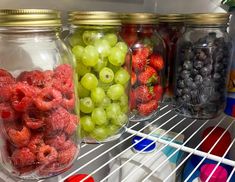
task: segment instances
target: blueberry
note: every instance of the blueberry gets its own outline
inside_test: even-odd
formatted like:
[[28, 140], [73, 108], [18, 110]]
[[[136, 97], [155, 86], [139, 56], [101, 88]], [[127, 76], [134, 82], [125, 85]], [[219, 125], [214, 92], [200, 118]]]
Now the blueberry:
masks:
[[178, 88], [184, 88], [185, 87], [184, 80], [178, 80], [177, 85]]
[[212, 62], [211, 58], [207, 57], [204, 61], [205, 66], [206, 65], [210, 65]]
[[199, 97], [201, 105], [202, 104], [207, 103], [209, 99], [209, 95], [207, 94], [200, 94]]
[[183, 88], [183, 92], [182, 90], [183, 94], [190, 94], [190, 89], [188, 88]]
[[197, 69], [193, 69], [191, 72], [192, 76], [194, 77], [199, 74], [199, 71]]
[[223, 56], [224, 56], [222, 51], [218, 51], [218, 49], [216, 49], [213, 54], [212, 57], [215, 62], [221, 62], [223, 58]]
[[191, 70], [193, 66], [192, 63], [193, 62], [187, 61], [185, 63], [184, 61], [183, 68], [186, 70]]
[[198, 91], [196, 90], [191, 90], [190, 93], [191, 97], [194, 99], [198, 97]]
[[199, 60], [205, 60], [207, 58], [206, 54], [202, 51], [200, 51], [199, 58], [198, 56]]
[[182, 96], [183, 101], [185, 102], [189, 102], [191, 99], [190, 95], [186, 94]]
[[194, 79], [194, 80], [197, 85], [202, 83], [203, 81], [203, 77], [200, 75], [196, 75]]
[[181, 72], [183, 69], [180, 65], [177, 69], [177, 72]]
[[190, 86], [191, 89], [193, 90], [197, 89], [197, 84], [193, 82], [192, 83]]
[[186, 41], [182, 43], [181, 48], [183, 50], [188, 50], [192, 49], [193, 45], [192, 42], [188, 41]]
[[191, 77], [190, 76], [190, 71], [186, 70], [183, 70], [181, 73], [181, 77], [184, 79]]
[[221, 75], [218, 73], [214, 73], [213, 78], [214, 79], [217, 81], [219, 81], [221, 79]]
[[216, 33], [215, 32], [211, 32], [208, 34], [207, 41], [211, 43], [216, 39]]
[[176, 89], [176, 96], [182, 96], [183, 92], [182, 91], [184, 90], [180, 89]]
[[203, 67], [203, 62], [202, 61], [198, 61], [198, 60], [194, 62], [194, 67], [199, 70]]
[[211, 69], [208, 67], [204, 67], [200, 69], [200, 74], [205, 77], [206, 76], [207, 76], [211, 73]]
[[209, 78], [204, 78], [203, 81], [203, 86], [204, 86], [208, 87], [213, 86], [213, 81]]
[[193, 80], [190, 76], [188, 79], [187, 77], [184, 81], [185, 85], [189, 87], [193, 82]]
[[214, 67], [215, 72], [220, 72], [224, 67], [225, 66], [221, 63], [216, 63], [215, 62]]

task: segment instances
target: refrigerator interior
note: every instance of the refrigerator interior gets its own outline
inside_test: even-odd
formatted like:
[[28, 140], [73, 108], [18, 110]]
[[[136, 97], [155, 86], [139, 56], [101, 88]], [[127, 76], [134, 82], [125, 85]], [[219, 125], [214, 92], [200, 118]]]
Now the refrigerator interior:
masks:
[[[113, 142], [102, 144], [81, 144], [81, 148], [80, 155], [70, 170], [58, 176], [40, 181], [50, 182], [63, 181], [70, 176], [75, 174], [84, 173], [92, 175], [95, 179], [95, 181], [106, 181], [112, 174], [110, 171], [110, 164], [131, 147], [132, 147], [130, 143], [132, 137], [137, 134], [147, 138], [153, 139], [160, 143], [174, 147], [178, 150], [186, 151], [183, 159], [172, 173], [178, 173], [184, 165], [186, 160], [193, 154], [196, 154], [203, 157], [203, 159], [207, 158], [212, 159], [219, 163], [217, 164], [224, 163], [234, 167], [234, 169], [231, 174], [235, 171], [235, 137], [234, 133], [235, 127], [234, 120], [225, 115], [219, 116], [218, 118], [211, 120], [200, 120], [188, 119], [176, 114], [169, 105], [164, 105], [161, 108], [156, 118], [145, 123], [130, 123], [125, 134], [122, 135], [121, 139]], [[137, 0], [133, 1], [129, 0], [121, 0], [117, 1], [111, 0], [51, 0], [43, 1], [33, 0], [29, 1], [25, 0], [18, 1], [14, 0], [0, 0], [1, 8], [40, 8], [57, 9], [62, 11], [64, 26], [66, 23], [66, 12], [72, 10], [105, 10], [123, 12], [147, 12], [170, 13], [184, 13], [207, 12], [224, 12], [225, 10], [218, 6], [218, 1], [214, 0], [199, 0], [195, 1], [183, 0], [178, 0], [174, 1], [170, 0]], [[201, 152], [199, 146], [202, 140], [201, 137], [203, 130], [210, 126], [221, 126], [232, 133], [232, 142], [227, 153], [230, 152], [230, 159], [226, 159], [223, 157], [218, 157], [208, 153]], [[148, 134], [143, 134], [144, 128], [151, 125], [167, 130], [165, 132], [173, 131], [184, 135], [184, 142], [182, 145], [176, 144], [171, 141], [162, 140], [162, 137], [158, 138], [153, 138]], [[25, 181], [7, 176], [5, 173], [0, 173], [0, 181], [8, 182]], [[128, 174], [134, 176], [137, 169], [136, 167]], [[165, 165], [163, 163], [158, 165]], [[158, 150], [162, 150], [160, 147]]]

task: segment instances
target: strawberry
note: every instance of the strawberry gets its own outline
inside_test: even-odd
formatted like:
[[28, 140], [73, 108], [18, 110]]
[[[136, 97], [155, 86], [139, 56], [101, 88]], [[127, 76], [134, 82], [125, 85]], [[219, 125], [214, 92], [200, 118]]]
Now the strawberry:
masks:
[[137, 34], [136, 32], [128, 33], [125, 32], [121, 33], [121, 36], [124, 41], [129, 45], [127, 46], [130, 46], [136, 43], [138, 39]]
[[158, 108], [158, 102], [156, 100], [152, 100], [147, 103], [141, 104], [138, 105], [138, 111], [140, 115], [144, 116], [148, 115]]
[[135, 72], [132, 71], [131, 76], [131, 85], [135, 85], [135, 84], [137, 81], [137, 77], [135, 73]]
[[141, 102], [144, 103], [142, 102], [147, 102], [151, 100], [152, 99], [154, 94], [153, 93], [153, 89], [150, 88], [145, 85], [140, 85], [142, 86], [137, 87], [134, 91], [135, 96], [137, 101]]
[[141, 85], [142, 84], [143, 84], [156, 83], [159, 81], [159, 78], [157, 73], [155, 69], [154, 68], [150, 66], [146, 66], [144, 71], [139, 74], [138, 79]]
[[151, 52], [150, 47], [146, 46], [145, 47], [141, 47], [135, 50], [134, 53], [134, 54], [138, 55], [140, 59], [146, 59], [150, 56]]
[[150, 60], [150, 61], [149, 65], [153, 67], [154, 68], [159, 71], [163, 69], [164, 67], [164, 61], [162, 56], [158, 54], [156, 55], [151, 55]]
[[129, 98], [129, 102], [130, 110], [132, 110], [136, 108], [136, 99], [134, 90], [130, 90]]
[[134, 71], [140, 71], [144, 70], [145, 67], [147, 63], [147, 60], [145, 59], [141, 59], [139, 55], [140, 54], [133, 54], [132, 57], [132, 67]]
[[160, 85], [156, 85], [153, 87], [154, 95], [155, 99], [158, 101], [162, 98], [163, 90], [162, 86]]

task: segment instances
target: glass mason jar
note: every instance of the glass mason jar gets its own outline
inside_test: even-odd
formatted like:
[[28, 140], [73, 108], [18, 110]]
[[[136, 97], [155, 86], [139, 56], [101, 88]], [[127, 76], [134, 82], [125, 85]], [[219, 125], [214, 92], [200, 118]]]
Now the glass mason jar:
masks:
[[89, 143], [95, 143], [106, 142], [118, 139], [125, 130], [125, 127], [128, 122], [128, 113], [129, 109], [128, 98], [128, 93], [130, 82], [130, 58], [128, 47], [120, 38], [118, 35], [121, 23], [117, 13], [100, 11], [80, 11], [70, 13], [70, 34], [67, 38], [67, 42], [71, 47], [73, 53], [76, 58], [77, 65], [78, 91], [80, 98], [81, 130], [83, 137], [83, 141]]
[[131, 80], [130, 101], [130, 108], [131, 112], [129, 117], [130, 121], [142, 121], [150, 119], [154, 117], [157, 113], [159, 105], [162, 101], [164, 76], [164, 71], [165, 65], [164, 58], [165, 46], [163, 41], [158, 34], [156, 30], [157, 16], [156, 14], [146, 13], [131, 13], [121, 15], [123, 24], [121, 32], [121, 36], [129, 46], [132, 52], [132, 67]]
[[166, 103], [171, 103], [173, 100], [173, 76], [176, 53], [176, 44], [179, 38], [183, 33], [184, 29], [184, 19], [185, 19], [183, 14], [161, 14], [159, 18], [159, 22], [157, 28], [157, 30], [164, 41], [164, 42], [166, 46], [166, 64], [165, 71], [166, 81], [164, 90], [163, 102]]
[[76, 86], [78, 85], [73, 83], [75, 72], [75, 62], [72, 54], [67, 48], [59, 36], [61, 23], [59, 12], [52, 10], [20, 9], [18, 10], [0, 10], [0, 96], [0, 123], [1, 127], [0, 134], [0, 142], [1, 146], [0, 155], [1, 166], [11, 175], [25, 179], [40, 179], [56, 175], [67, 170], [72, 164], [77, 157], [79, 149], [79, 132], [77, 132], [79, 121], [79, 111], [76, 103], [77, 97]]
[[230, 39], [226, 30], [229, 18], [229, 14], [219, 13], [213, 14], [191, 14], [186, 17], [186, 30], [182, 37], [179, 40], [177, 44], [177, 58], [174, 79], [174, 85], [175, 107], [178, 112], [188, 117], [204, 119], [213, 118], [220, 114], [224, 109], [226, 97], [226, 86], [228, 73], [230, 65], [231, 50], [232, 46]]

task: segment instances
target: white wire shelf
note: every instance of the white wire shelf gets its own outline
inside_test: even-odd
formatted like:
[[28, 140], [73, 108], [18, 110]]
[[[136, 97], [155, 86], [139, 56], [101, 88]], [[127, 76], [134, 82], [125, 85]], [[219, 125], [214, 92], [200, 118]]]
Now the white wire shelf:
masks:
[[[230, 181], [235, 171], [235, 161], [225, 157], [232, 151], [235, 152], [235, 135], [232, 135], [232, 129], [235, 121], [224, 115], [212, 120], [200, 120], [184, 118], [173, 111], [171, 107], [166, 105], [167, 106], [162, 107], [154, 120], [143, 123], [133, 123], [126, 129], [126, 133], [122, 136], [120, 140], [103, 144], [82, 144], [80, 154], [72, 168], [68, 171], [56, 177], [44, 180], [50, 182], [62, 182], [69, 177], [76, 174], [85, 173], [94, 177], [96, 181], [103, 182], [107, 181], [111, 176], [117, 172], [129, 162], [137, 157], [145, 148], [143, 150], [136, 153], [114, 170], [110, 172], [109, 169], [109, 165], [119, 158], [122, 155], [134, 146], [129, 141], [136, 135], [141, 136], [142, 140], [146, 138], [153, 140], [153, 144], [155, 142], [162, 144], [161, 147], [157, 148], [154, 155], [157, 155], [161, 152], [168, 146], [175, 148], [176, 150], [147, 175], [143, 181], [147, 181], [158, 169], [162, 167], [179, 151], [184, 151], [186, 155], [184, 157], [177, 165], [175, 169], [171, 173], [163, 182], [168, 182], [172, 175], [178, 175], [187, 161], [193, 154], [201, 157], [200, 162], [188, 176], [184, 181], [190, 181], [190, 178], [193, 174], [207, 158], [216, 162], [216, 167], [207, 180], [208, 182], [213, 173], [220, 164], [225, 164], [232, 167], [231, 173], [229, 174], [228, 181]], [[216, 145], [224, 135], [226, 131], [230, 131], [232, 141], [228, 148], [222, 157], [215, 156], [211, 153]], [[216, 128], [222, 126], [225, 130], [217, 141], [207, 153], [200, 150], [200, 146]], [[121, 182], [127, 181], [130, 176], [134, 176], [138, 170], [152, 159], [152, 157], [142, 163], [138, 166], [134, 167], [128, 175]], [[203, 130], [208, 127], [213, 125], [214, 127], [203, 140], [201, 138]], [[163, 138], [171, 131], [175, 132], [178, 134], [169, 141]], [[184, 141], [181, 145], [174, 142], [182, 133], [185, 137]], [[158, 137], [150, 135], [159, 129], [164, 129], [165, 132]], [[0, 178], [2, 178], [6, 181], [14, 181], [8, 177], [0, 174]], [[151, 126], [156, 126], [151, 132], [146, 133], [146, 128]]]

